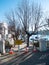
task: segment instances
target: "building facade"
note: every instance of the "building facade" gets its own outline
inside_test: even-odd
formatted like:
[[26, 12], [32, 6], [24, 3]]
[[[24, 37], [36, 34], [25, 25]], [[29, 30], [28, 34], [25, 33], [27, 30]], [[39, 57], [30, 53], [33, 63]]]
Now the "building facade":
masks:
[[4, 38], [6, 38], [6, 36], [8, 33], [8, 27], [7, 23], [0, 23], [0, 35]]

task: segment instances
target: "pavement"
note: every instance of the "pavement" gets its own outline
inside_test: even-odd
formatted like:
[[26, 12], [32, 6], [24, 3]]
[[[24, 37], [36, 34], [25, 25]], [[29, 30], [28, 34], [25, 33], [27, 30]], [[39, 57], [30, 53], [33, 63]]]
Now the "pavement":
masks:
[[[15, 53], [11, 55], [12, 54], [7, 54], [0, 56], [0, 65], [49, 65], [49, 49], [46, 51], [41, 51], [41, 52], [37, 50], [37, 52], [33, 52], [32, 47], [30, 45], [29, 50], [30, 51], [26, 52], [23, 50], [26, 49], [24, 45], [24, 48], [23, 45], [18, 53], [17, 48], [18, 47], [13, 48]], [[22, 49], [22, 47], [23, 47], [23, 48]]]
[[25, 53], [26, 48], [26, 44], [22, 43], [24, 44], [20, 45], [20, 48], [18, 52], [18, 45], [17, 45], [13, 48], [12, 49], [14, 52], [14, 54], [12, 54], [6, 53], [0, 56], [0, 62], [1, 60], [0, 65], [5, 63], [12, 59], [14, 59], [14, 58], [19, 56]]
[[[26, 53], [22, 52], [24, 53], [20, 52], [21, 54], [17, 56], [18, 55], [14, 55], [14, 58], [13, 58], [5, 62], [0, 63], [0, 65], [15, 65], [16, 63], [16, 65], [22, 62], [23, 60], [24, 62], [24, 59], [32, 54], [32, 52], [30, 51], [27, 53]], [[9, 57], [7, 58], [9, 59]]]
[[37, 52], [28, 59], [23, 62], [22, 62], [18, 65], [49, 65], [49, 50], [41, 52]]
[[24, 52], [19, 53], [21, 52], [16, 52], [13, 54], [7, 54], [0, 56], [0, 62], [1, 60], [0, 65], [2, 64], [5, 65], [3, 64], [11, 60], [12, 59], [16, 58], [17, 57], [18, 57], [24, 53]]
[[[19, 46], [19, 50], [24, 50], [26, 46], [26, 43], [25, 42], [20, 45]], [[11, 49], [14, 51], [18, 51], [18, 45], [14, 45], [16, 46]]]
[[40, 52], [41, 51], [34, 52], [33, 53], [31, 49], [29, 52], [25, 53], [19, 52], [23, 54], [18, 55], [20, 56], [14, 55], [14, 58], [12, 55], [13, 58], [5, 62], [4, 62], [1, 64], [0, 65], [49, 65], [49, 50]]

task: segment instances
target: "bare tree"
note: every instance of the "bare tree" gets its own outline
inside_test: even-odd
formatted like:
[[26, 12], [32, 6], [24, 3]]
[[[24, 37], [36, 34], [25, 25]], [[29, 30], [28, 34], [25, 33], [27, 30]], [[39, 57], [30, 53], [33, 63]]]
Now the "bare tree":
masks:
[[[41, 25], [43, 26], [39, 25], [40, 21], [40, 20], [42, 16], [41, 13], [42, 15], [41, 10], [41, 9], [40, 5], [38, 5], [34, 6], [34, 4], [30, 5], [28, 0], [23, 0], [21, 4], [22, 5], [18, 5], [18, 9], [16, 10], [15, 11], [18, 23], [17, 21], [17, 25], [19, 22], [21, 25], [22, 28], [23, 26], [24, 31], [27, 35], [27, 48], [29, 45], [29, 40], [30, 36], [36, 34], [39, 28], [46, 25], [47, 24]], [[12, 11], [12, 16], [6, 15], [7, 18], [10, 23], [11, 21], [11, 23], [14, 27], [15, 30], [15, 24], [16, 22], [14, 13]], [[34, 31], [30, 32], [29, 31], [29, 27], [31, 23], [33, 27], [33, 24], [35, 28]], [[19, 30], [17, 29], [18, 30], [17, 32], [17, 34]], [[12, 28], [13, 28], [13, 27], [12, 26]], [[17, 36], [17, 35], [16, 34], [16, 36]]]
[[14, 32], [15, 30], [16, 25], [14, 24], [16, 23], [15, 16], [13, 11], [12, 10], [10, 14], [5, 14], [6, 18], [8, 22], [10, 31]]
[[24, 30], [28, 37], [26, 38], [28, 38], [27, 43], [27, 48], [29, 45], [29, 36], [30, 38], [29, 29], [29, 24], [31, 21], [31, 13], [29, 3], [27, 0], [23, 0], [25, 1], [22, 1], [21, 6], [18, 7], [18, 11], [16, 11], [16, 16], [18, 16], [18, 18], [21, 23]]
[[47, 24], [45, 28], [47, 29], [45, 30], [49, 30], [49, 18], [45, 18], [46, 24]]
[[[16, 11], [16, 14], [17, 15], [20, 22], [22, 23], [25, 33], [27, 34], [27, 48], [29, 46], [29, 37], [37, 32], [37, 28], [40, 28], [38, 27], [38, 23], [39, 23], [41, 17], [41, 9], [40, 9], [40, 6], [37, 6], [36, 9], [33, 3], [30, 7], [28, 0], [24, 0], [23, 3], [21, 3], [21, 6], [18, 7], [18, 11]], [[32, 24], [34, 23], [35, 24], [35, 30], [34, 31], [32, 31], [32, 33], [29, 32], [29, 24], [31, 23]], [[35, 23], [34, 22], [35, 22]]]
[[14, 11], [11, 11], [10, 14], [7, 14], [5, 15], [8, 22], [8, 25], [9, 33], [11, 33], [13, 36], [14, 39], [16, 37], [17, 40], [19, 35], [19, 30], [20, 30], [17, 23], [15, 16]]
[[35, 27], [34, 31], [37, 32], [38, 30], [39, 27], [40, 29], [40, 20], [42, 16], [41, 5], [37, 5], [39, 4], [35, 5], [32, 5], [32, 20], [34, 23], [34, 29]]

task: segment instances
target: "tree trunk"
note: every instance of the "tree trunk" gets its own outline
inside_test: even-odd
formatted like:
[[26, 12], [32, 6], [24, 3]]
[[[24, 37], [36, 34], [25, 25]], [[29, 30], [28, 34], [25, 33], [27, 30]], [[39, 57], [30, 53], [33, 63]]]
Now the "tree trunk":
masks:
[[29, 34], [27, 37], [27, 47], [29, 47]]

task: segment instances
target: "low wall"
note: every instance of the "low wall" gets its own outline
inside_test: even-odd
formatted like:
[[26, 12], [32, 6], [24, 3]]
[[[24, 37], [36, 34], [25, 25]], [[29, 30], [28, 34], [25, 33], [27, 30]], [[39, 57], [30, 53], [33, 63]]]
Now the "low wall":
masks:
[[1, 53], [5, 53], [5, 41], [4, 40], [0, 40], [0, 51]]

